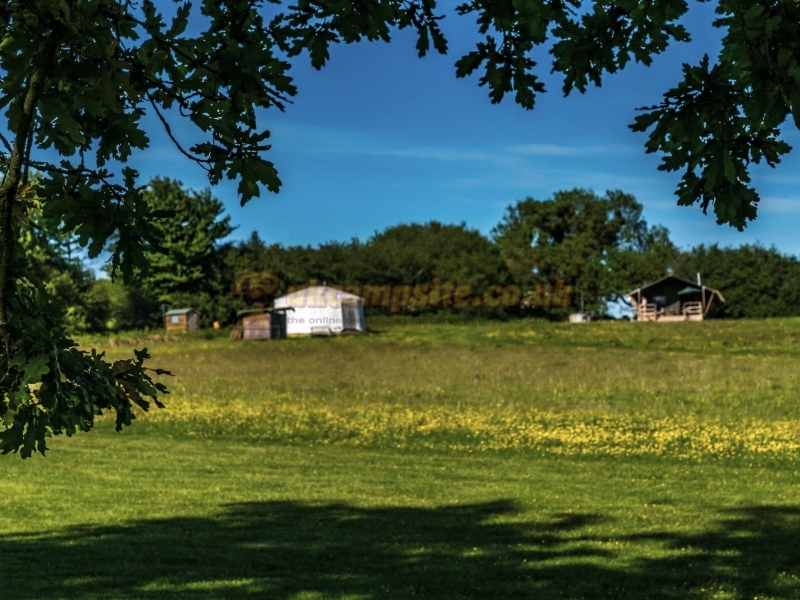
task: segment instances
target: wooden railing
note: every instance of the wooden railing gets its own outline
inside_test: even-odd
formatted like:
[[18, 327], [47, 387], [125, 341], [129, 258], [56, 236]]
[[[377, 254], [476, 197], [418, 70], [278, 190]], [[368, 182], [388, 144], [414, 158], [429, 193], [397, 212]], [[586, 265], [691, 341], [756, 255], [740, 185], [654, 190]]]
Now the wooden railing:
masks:
[[637, 311], [639, 320], [655, 320], [658, 315], [657, 305], [653, 303], [644, 305], [639, 304], [637, 307]]
[[693, 302], [685, 302], [682, 307], [682, 311], [684, 315], [703, 315], [703, 307], [701, 301], [695, 301]]
[[[652, 321], [660, 319], [662, 317], [681, 317], [672, 313], [667, 313], [662, 316], [657, 306], [654, 302], [644, 305], [638, 303], [635, 307], [637, 318], [641, 321]], [[697, 301], [683, 303], [681, 310], [681, 314], [685, 317], [695, 316], [704, 314], [702, 302]]]

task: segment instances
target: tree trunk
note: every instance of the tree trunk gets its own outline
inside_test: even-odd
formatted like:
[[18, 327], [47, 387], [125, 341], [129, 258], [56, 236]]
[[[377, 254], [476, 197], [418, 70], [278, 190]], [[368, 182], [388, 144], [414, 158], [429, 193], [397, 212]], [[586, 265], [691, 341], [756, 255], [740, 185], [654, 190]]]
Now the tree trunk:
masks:
[[0, 336], [3, 342], [7, 359], [10, 359], [11, 335], [8, 325], [9, 321], [8, 296], [13, 278], [11, 271], [15, 241], [13, 218], [14, 203], [17, 195], [26, 156], [26, 146], [32, 129], [37, 103], [41, 96], [46, 75], [53, 63], [57, 47], [56, 36], [52, 34], [34, 63], [34, 67], [22, 103], [22, 108], [14, 136], [5, 179], [0, 189], [0, 236], [2, 236], [2, 254], [0, 258]]

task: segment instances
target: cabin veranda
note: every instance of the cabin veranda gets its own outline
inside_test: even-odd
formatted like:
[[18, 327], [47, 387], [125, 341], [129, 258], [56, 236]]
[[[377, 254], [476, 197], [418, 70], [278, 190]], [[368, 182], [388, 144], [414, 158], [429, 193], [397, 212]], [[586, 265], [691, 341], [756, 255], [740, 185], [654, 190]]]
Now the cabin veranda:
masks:
[[714, 317], [720, 306], [726, 300], [718, 290], [703, 285], [698, 273], [697, 282], [672, 275], [667, 276], [632, 291], [625, 295], [639, 321], [700, 321]]

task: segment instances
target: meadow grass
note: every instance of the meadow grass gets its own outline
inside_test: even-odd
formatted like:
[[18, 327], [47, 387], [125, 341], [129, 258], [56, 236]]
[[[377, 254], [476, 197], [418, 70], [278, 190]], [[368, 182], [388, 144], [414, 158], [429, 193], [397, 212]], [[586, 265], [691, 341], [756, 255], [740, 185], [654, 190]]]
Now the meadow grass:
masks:
[[[131, 429], [116, 435], [105, 418], [90, 435], [53, 439], [51, 454], [26, 461], [7, 456], [0, 506], [0, 556], [6, 575], [2, 598], [489, 598], [800, 598], [800, 421], [797, 367], [800, 320], [668, 324], [598, 323], [575, 325], [516, 323], [377, 325], [369, 336], [238, 343], [208, 332], [150, 345], [154, 365], [173, 370], [166, 409], [139, 416]], [[131, 353], [125, 343], [86, 338], [83, 344], [103, 346], [114, 359]]]
[[[795, 459], [800, 449], [798, 430], [800, 386], [797, 376], [794, 341], [800, 333], [800, 322], [773, 322], [658, 324], [603, 323], [586, 326], [516, 323], [448, 326], [436, 325], [386, 327], [369, 336], [322, 339], [294, 339], [273, 343], [194, 338], [184, 343], [153, 346], [154, 361], [174, 369], [168, 410], [149, 415], [137, 429], [200, 437], [230, 436], [257, 441], [341, 444], [356, 446], [467, 451], [503, 450], [572, 455], [656, 455], [685, 458], [736, 458], [752, 461]], [[760, 341], [748, 350], [742, 340], [749, 336]]]

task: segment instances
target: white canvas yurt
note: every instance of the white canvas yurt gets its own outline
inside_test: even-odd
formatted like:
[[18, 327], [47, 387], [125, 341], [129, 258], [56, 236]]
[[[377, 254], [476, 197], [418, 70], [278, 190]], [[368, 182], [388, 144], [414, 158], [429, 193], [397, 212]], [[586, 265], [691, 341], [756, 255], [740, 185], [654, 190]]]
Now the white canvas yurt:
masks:
[[307, 335], [330, 335], [342, 333], [361, 333], [366, 330], [365, 325], [363, 299], [356, 295], [323, 285], [304, 288], [274, 299], [274, 310], [286, 310], [286, 332], [288, 336]]

